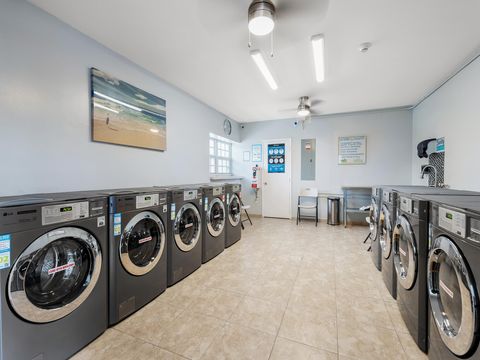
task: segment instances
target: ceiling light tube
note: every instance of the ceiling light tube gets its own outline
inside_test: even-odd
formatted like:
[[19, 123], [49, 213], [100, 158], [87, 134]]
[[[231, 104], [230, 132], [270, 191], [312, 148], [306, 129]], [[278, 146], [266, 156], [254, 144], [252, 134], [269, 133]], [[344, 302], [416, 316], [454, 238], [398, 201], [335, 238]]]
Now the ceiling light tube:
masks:
[[325, 79], [325, 61], [324, 36], [321, 34], [317, 35], [313, 35], [311, 39], [313, 50], [314, 62], [315, 66], [316, 78], [317, 82], [323, 82]]
[[278, 86], [270, 71], [267, 66], [263, 57], [260, 51], [258, 50], [251, 50], [250, 54], [255, 63], [266, 80], [269, 85], [273, 90], [277, 90]]

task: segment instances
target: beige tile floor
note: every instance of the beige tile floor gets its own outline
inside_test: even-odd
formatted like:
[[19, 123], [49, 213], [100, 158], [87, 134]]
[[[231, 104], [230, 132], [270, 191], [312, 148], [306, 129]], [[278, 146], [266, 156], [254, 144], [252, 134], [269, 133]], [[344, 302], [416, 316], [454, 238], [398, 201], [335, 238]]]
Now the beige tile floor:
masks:
[[294, 221], [255, 218], [253, 227], [246, 227], [242, 240], [202, 267], [188, 278], [170, 288], [151, 303], [101, 336], [75, 356], [75, 360], [86, 359], [257, 359], [261, 360], [300, 359], [370, 359], [426, 359], [425, 355], [419, 351], [404, 325], [395, 302], [384, 287], [380, 274], [374, 267], [362, 241], [368, 230], [364, 227], [329, 226], [323, 223], [316, 228], [312, 222], [303, 222], [297, 227]]

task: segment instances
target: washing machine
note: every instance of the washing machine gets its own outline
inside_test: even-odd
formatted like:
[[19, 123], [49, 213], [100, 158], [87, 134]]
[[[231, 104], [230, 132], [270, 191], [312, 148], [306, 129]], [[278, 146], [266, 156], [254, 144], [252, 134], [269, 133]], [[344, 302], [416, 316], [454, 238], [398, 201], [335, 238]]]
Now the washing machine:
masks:
[[480, 280], [480, 201], [479, 197], [450, 197], [431, 199], [430, 234], [430, 247], [427, 266], [427, 282], [429, 302], [429, 359], [441, 360], [466, 359], [480, 359], [479, 339], [480, 321], [480, 303], [478, 287]]
[[167, 228], [168, 216], [167, 191], [149, 188], [131, 189], [109, 190], [103, 193], [109, 196], [109, 264], [110, 268], [109, 289], [109, 323], [113, 325], [130, 315], [164, 292], [167, 286]]
[[212, 259], [224, 251], [225, 247], [225, 224], [226, 220], [225, 197], [225, 185], [203, 185], [201, 188], [203, 197], [202, 230], [202, 262], [205, 263]]
[[376, 268], [381, 272], [381, 250], [379, 238], [380, 238], [379, 224], [381, 205], [382, 190], [381, 187], [372, 187], [372, 193], [370, 210], [369, 219], [370, 234], [371, 244], [370, 242], [371, 250], [371, 254], [372, 260]]
[[241, 239], [241, 203], [240, 199], [241, 185], [239, 184], [225, 184], [226, 202], [227, 216], [225, 238], [225, 247], [228, 247], [234, 244]]
[[167, 285], [171, 286], [189, 275], [201, 266], [202, 262], [202, 218], [201, 214], [202, 206], [202, 192], [200, 186], [183, 186], [179, 187], [173, 187], [168, 190], [170, 207], [168, 223], [167, 260]]
[[398, 190], [398, 208], [397, 221], [393, 233], [394, 252], [393, 256], [397, 279], [397, 303], [403, 319], [410, 333], [422, 351], [428, 352], [427, 329], [428, 301], [427, 296], [427, 257], [429, 245], [428, 235], [429, 213], [430, 201], [438, 197], [442, 198], [458, 197], [466, 199], [478, 197], [479, 193], [447, 189], [431, 188], [407, 188]]
[[392, 235], [396, 220], [397, 212], [397, 193], [392, 187], [384, 186], [382, 189], [382, 194], [380, 214], [380, 230], [378, 235], [381, 254], [381, 261], [382, 277], [385, 285], [391, 296], [396, 300], [397, 294], [397, 283], [396, 274], [393, 261], [393, 248]]
[[105, 331], [108, 324], [107, 276], [108, 266], [107, 199], [102, 197], [71, 194], [43, 194], [31, 196], [0, 198], [0, 280], [2, 288], [1, 297], [1, 359], [67, 359]]

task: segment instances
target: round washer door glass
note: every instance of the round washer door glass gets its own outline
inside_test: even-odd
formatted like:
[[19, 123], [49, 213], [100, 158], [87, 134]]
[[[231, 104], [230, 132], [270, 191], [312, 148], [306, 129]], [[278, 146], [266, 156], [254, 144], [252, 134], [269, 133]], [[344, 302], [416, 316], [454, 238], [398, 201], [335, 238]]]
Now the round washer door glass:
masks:
[[382, 254], [385, 259], [389, 258], [392, 252], [392, 224], [390, 211], [389, 211], [387, 206], [383, 204], [382, 208], [381, 219], [380, 223], [381, 227], [380, 232], [380, 245], [382, 250]]
[[36, 323], [43, 323], [57, 320], [71, 313], [87, 299], [98, 280], [102, 264], [102, 257], [99, 243], [93, 235], [83, 229], [72, 227], [63, 227], [49, 232], [38, 238], [27, 247], [15, 262], [9, 275], [7, 292], [10, 303], [16, 313], [25, 320]]
[[369, 226], [371, 234], [372, 241], [376, 241], [377, 237], [378, 223], [378, 207], [376, 202], [372, 199], [371, 205]]
[[460, 357], [468, 353], [473, 344], [477, 327], [477, 316], [478, 296], [473, 278], [466, 261], [453, 241], [445, 236], [439, 236], [433, 241], [428, 260], [427, 280], [429, 297], [431, 306], [431, 314], [435, 321], [436, 326], [442, 340], [449, 350]]
[[210, 203], [207, 214], [207, 227], [210, 234], [215, 237], [220, 235], [224, 227], [225, 223], [225, 208], [223, 202], [218, 198], [214, 198]]
[[124, 230], [121, 237], [119, 251], [121, 262], [126, 271], [133, 275], [140, 276], [150, 272], [158, 263], [163, 253], [165, 245], [165, 228], [160, 218], [154, 213], [147, 210], [136, 215], [129, 221]]
[[228, 217], [231, 225], [233, 226], [237, 226], [240, 222], [241, 213], [240, 210], [241, 210], [240, 205], [240, 201], [237, 194], [232, 194], [229, 201], [228, 208]]
[[174, 239], [179, 249], [185, 252], [189, 251], [195, 247], [200, 238], [201, 230], [201, 219], [200, 214], [196, 206], [190, 203], [187, 203], [182, 206], [178, 212], [174, 224]]
[[417, 271], [418, 256], [417, 251], [417, 247], [414, 233], [409, 221], [403, 214], [397, 219], [397, 223], [393, 232], [394, 256], [394, 263], [398, 280], [401, 286], [407, 290], [411, 289], [415, 282]]

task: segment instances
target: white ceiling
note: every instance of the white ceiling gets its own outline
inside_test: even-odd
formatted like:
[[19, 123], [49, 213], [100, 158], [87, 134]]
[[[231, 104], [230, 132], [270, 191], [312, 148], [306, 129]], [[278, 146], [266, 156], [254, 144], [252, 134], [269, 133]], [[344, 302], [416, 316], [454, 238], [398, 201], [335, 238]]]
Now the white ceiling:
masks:
[[[81, 0], [31, 0], [31, 2], [82, 32], [237, 121], [246, 122], [293, 117], [299, 96], [306, 95], [323, 102], [316, 108], [324, 114], [414, 105], [458, 69], [480, 49], [480, 27], [478, 23], [480, 0], [362, 0], [281, 0], [273, 1], [279, 6], [275, 37], [275, 58], [266, 60], [280, 87], [275, 91], [270, 89], [249, 56], [247, 24], [247, 11], [250, 0]], [[315, 82], [310, 36], [324, 32], [326, 41], [326, 81], [321, 84]], [[258, 38], [253, 40], [267, 58], [270, 43]], [[373, 45], [368, 54], [358, 52], [359, 43], [370, 41]]]

